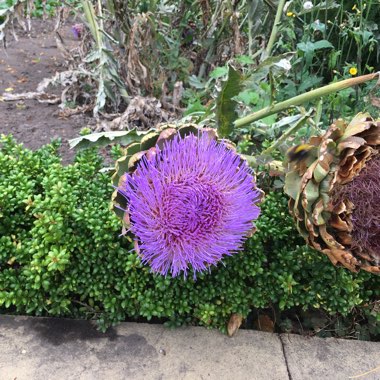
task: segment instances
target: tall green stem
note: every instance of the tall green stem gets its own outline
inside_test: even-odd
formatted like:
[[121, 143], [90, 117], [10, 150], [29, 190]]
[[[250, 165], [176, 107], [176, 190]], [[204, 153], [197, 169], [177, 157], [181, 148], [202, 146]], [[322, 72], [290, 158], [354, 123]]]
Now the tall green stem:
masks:
[[334, 83], [328, 85], [308, 92], [279, 103], [266, 107], [258, 111], [237, 120], [233, 123], [235, 128], [240, 128], [253, 122], [281, 111], [285, 110], [285, 109], [303, 104], [313, 100], [350, 87], [372, 80], [380, 77], [380, 72], [374, 73], [348, 79]]
[[274, 23], [269, 40], [267, 45], [266, 52], [265, 50], [266, 57], [270, 56], [273, 48], [274, 43], [277, 37], [280, 22], [284, 7], [285, 3], [285, 0], [280, 0], [278, 5]]

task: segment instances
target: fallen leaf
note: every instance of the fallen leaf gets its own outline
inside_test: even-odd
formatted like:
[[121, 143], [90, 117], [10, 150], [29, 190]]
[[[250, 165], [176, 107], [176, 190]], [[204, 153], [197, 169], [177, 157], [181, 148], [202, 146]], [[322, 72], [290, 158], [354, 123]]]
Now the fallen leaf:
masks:
[[7, 92], [10, 92], [14, 91], [14, 88], [10, 87], [7, 88], [3, 91]]
[[240, 314], [235, 313], [231, 315], [227, 328], [228, 336], [232, 337], [236, 332], [242, 324], [243, 316]]
[[268, 332], [274, 332], [274, 323], [268, 315], [259, 315], [259, 316], [256, 323], [255, 324], [257, 329], [261, 331]]

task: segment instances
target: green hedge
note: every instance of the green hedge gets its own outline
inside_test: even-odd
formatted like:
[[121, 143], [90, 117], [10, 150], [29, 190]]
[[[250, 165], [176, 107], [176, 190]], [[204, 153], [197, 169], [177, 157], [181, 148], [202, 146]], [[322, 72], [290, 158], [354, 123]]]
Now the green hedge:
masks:
[[101, 173], [102, 161], [95, 150], [87, 150], [80, 153], [73, 164], [62, 167], [57, 151], [59, 144], [53, 143], [33, 152], [18, 145], [10, 136], [1, 139], [0, 162], [0, 307], [3, 311], [39, 315], [97, 318], [101, 329], [128, 318], [162, 318], [175, 325], [186, 323], [204, 325], [224, 329], [231, 313], [240, 313], [247, 316], [251, 309], [277, 305], [282, 311], [298, 305], [305, 309], [320, 308], [331, 314], [339, 313], [346, 315], [356, 306], [365, 305], [380, 297], [380, 278], [366, 273], [353, 274], [344, 269], [333, 267], [326, 257], [307, 248], [295, 230], [287, 211], [287, 201], [282, 193], [274, 192], [268, 194], [263, 205], [257, 233], [248, 241], [244, 252], [226, 259], [209, 273], [201, 274], [195, 282], [191, 276], [186, 280], [180, 277], [174, 279], [150, 273], [149, 268], [142, 266], [127, 239], [119, 237], [121, 226], [109, 208], [109, 199], [112, 192], [109, 173]]

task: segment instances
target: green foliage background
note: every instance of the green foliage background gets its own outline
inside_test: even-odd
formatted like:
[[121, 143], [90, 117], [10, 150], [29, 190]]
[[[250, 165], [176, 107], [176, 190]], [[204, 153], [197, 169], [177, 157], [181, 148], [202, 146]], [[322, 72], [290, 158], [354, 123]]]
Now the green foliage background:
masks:
[[10, 137], [3, 137], [0, 160], [0, 310], [35, 315], [65, 316], [97, 319], [101, 329], [128, 318], [163, 318], [169, 325], [194, 324], [216, 327], [224, 330], [231, 313], [241, 313], [245, 318], [253, 308], [262, 308], [274, 305], [281, 311], [297, 306], [307, 309], [318, 308], [332, 314], [348, 315], [355, 307], [366, 307], [380, 297], [380, 278], [364, 272], [353, 274], [344, 269], [333, 267], [327, 258], [306, 247], [296, 231], [287, 210], [287, 200], [281, 192], [269, 192], [262, 206], [262, 214], [257, 224], [258, 232], [247, 242], [244, 252], [229, 258], [195, 280], [190, 275], [189, 279], [164, 277], [150, 273], [149, 268], [142, 265], [127, 239], [119, 237], [120, 224], [109, 208], [111, 190], [109, 174], [100, 172], [102, 162], [96, 150], [88, 149], [79, 153], [73, 164], [63, 167], [57, 154], [59, 143], [53, 143], [33, 152], [20, 146]]

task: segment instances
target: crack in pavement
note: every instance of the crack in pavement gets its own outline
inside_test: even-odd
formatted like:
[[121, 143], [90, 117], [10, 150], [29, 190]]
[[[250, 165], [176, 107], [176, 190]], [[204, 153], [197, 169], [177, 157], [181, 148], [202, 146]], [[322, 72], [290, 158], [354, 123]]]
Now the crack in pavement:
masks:
[[279, 339], [281, 343], [282, 350], [285, 362], [286, 368], [288, 375], [288, 379], [291, 380], [292, 380], [292, 378], [289, 367], [286, 353], [285, 346], [282, 335], [280, 334], [278, 334]]

